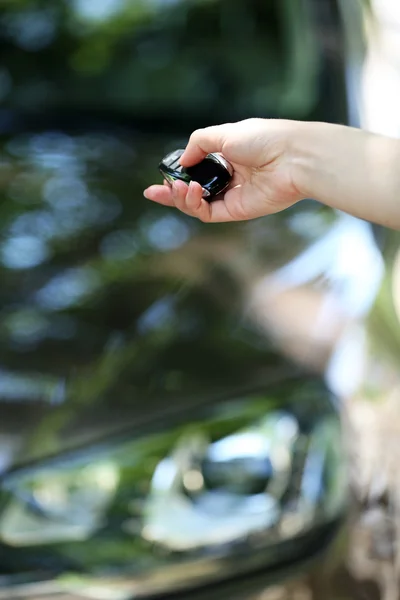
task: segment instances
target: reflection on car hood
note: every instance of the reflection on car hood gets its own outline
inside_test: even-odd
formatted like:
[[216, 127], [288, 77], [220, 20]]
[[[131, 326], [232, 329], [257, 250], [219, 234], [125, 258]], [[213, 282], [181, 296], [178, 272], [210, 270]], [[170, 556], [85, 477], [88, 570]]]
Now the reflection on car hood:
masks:
[[[206, 226], [182, 214], [149, 203], [142, 196], [142, 188], [155, 177], [157, 160], [175, 141], [119, 127], [114, 131], [70, 133], [63, 131], [39, 131], [3, 138], [1, 172], [2, 213], [0, 257], [3, 287], [0, 293], [2, 315], [1, 342], [0, 397], [3, 404], [3, 433], [15, 434], [15, 457], [19, 461], [52, 453], [121, 427], [131, 421], [144, 420], [195, 404], [297, 376], [297, 368], [282, 354], [276, 333], [259, 318], [265, 310], [279, 323], [272, 307], [251, 309], [255, 290], [274, 273], [283, 278], [282, 268], [325, 236], [333, 252], [345, 237], [332, 234], [341, 217], [311, 202], [264, 220], [252, 223]], [[331, 278], [323, 271], [311, 274], [308, 283]], [[32, 438], [21, 438], [21, 432], [37, 428]], [[19, 410], [25, 414], [22, 430]], [[361, 236], [361, 244], [374, 242]]]

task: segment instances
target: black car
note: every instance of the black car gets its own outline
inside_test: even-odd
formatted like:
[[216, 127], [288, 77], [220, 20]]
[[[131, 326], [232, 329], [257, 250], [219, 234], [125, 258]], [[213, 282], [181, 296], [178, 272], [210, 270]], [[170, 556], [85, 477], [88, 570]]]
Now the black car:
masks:
[[[143, 199], [142, 190], [158, 178], [159, 159], [183, 145], [197, 127], [255, 116], [356, 123], [358, 109], [353, 90], [357, 85], [343, 12], [346, 3], [332, 0], [79, 0], [54, 3], [25, 0], [1, 8], [0, 131], [1, 246], [0, 331], [0, 598], [11, 599], [255, 598], [267, 585], [302, 570], [331, 546], [346, 519], [347, 478], [338, 407], [343, 388], [337, 345], [347, 327], [369, 305], [381, 275], [378, 248], [371, 226], [322, 207], [311, 199], [273, 217], [246, 223], [208, 226]], [[357, 278], [357, 261], [370, 257], [369, 274]], [[352, 42], [360, 35], [361, 15], [352, 14]], [[341, 253], [350, 239], [352, 249], [344, 262]], [[359, 302], [353, 305], [347, 299], [356, 288]]]

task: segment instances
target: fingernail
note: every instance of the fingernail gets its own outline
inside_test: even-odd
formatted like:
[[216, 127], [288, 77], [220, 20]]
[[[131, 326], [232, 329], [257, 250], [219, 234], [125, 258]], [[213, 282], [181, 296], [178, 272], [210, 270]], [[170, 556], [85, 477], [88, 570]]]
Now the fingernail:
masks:
[[149, 199], [148, 193], [147, 189], [143, 191], [143, 196], [147, 199]]
[[190, 181], [189, 186], [189, 191], [192, 190], [195, 186], [195, 185], [194, 181]]

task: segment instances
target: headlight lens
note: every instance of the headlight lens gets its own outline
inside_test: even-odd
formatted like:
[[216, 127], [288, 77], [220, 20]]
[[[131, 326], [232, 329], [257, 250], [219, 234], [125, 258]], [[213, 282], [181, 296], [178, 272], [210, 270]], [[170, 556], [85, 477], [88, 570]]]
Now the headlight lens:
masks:
[[[264, 564], [272, 549], [338, 516], [345, 502], [345, 474], [339, 420], [332, 408], [306, 412], [303, 403], [297, 415], [292, 403], [279, 410], [269, 398], [247, 398], [214, 407], [207, 417], [163, 432], [136, 436], [55, 459], [39, 467], [17, 471], [6, 479], [3, 486], [7, 501], [0, 519], [0, 534], [2, 541], [17, 548], [35, 547], [35, 552], [50, 553], [59, 560], [61, 569], [100, 573], [129, 574], [142, 591], [145, 579], [150, 589], [187, 584], [201, 576], [207, 580]], [[165, 568], [169, 574], [165, 584]]]

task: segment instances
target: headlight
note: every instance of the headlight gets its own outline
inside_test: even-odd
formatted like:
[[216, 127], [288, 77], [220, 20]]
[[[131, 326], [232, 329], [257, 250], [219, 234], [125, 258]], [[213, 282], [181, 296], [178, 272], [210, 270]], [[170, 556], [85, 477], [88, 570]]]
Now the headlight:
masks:
[[110, 586], [121, 585], [121, 576], [130, 591], [172, 590], [199, 580], [209, 581], [273, 563], [281, 556], [290, 556], [290, 543], [340, 516], [345, 500], [345, 474], [338, 418], [325, 396], [316, 405], [310, 395], [310, 406], [305, 399], [276, 408], [277, 403], [269, 398], [249, 398], [221, 404], [189, 424], [146, 435], [134, 435], [55, 459], [35, 468], [16, 471], [4, 480], [5, 507], [0, 520], [0, 535], [3, 542], [15, 548], [30, 549], [45, 560], [50, 554], [61, 572], [83, 572], [102, 577], [112, 575]]

